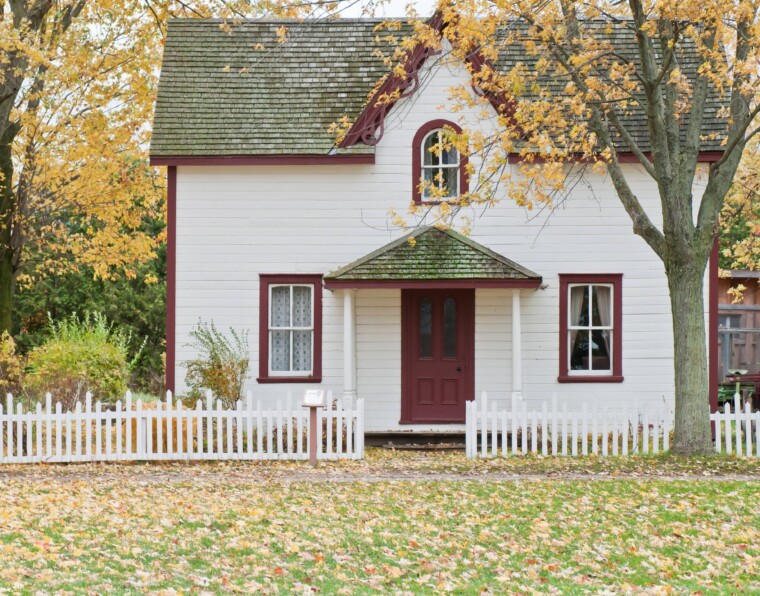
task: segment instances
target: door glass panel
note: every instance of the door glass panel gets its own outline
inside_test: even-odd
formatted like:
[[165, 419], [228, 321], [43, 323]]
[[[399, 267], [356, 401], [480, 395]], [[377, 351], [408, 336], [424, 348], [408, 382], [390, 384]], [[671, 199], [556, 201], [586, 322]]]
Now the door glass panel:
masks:
[[432, 337], [432, 301], [428, 298], [423, 298], [420, 303], [420, 320], [419, 357], [431, 357]]
[[447, 298], [444, 302], [444, 357], [456, 358], [457, 354], [457, 332], [456, 325], [457, 321], [456, 304], [456, 300], [452, 298]]

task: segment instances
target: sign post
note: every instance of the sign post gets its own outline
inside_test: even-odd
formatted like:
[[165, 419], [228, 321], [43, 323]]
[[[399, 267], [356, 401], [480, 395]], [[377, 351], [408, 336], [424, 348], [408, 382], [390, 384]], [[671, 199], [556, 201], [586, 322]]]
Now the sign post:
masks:
[[309, 460], [311, 466], [317, 466], [317, 409], [324, 407], [325, 394], [323, 390], [314, 389], [304, 391], [303, 407], [308, 407], [310, 412], [309, 451]]

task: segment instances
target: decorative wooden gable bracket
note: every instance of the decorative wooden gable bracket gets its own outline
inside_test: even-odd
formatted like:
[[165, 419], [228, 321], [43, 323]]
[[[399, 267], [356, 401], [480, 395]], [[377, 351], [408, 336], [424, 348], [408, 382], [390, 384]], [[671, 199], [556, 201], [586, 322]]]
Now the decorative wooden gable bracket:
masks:
[[[403, 63], [403, 75], [391, 74], [387, 77], [372, 96], [339, 145], [340, 148], [347, 148], [361, 142], [369, 146], [377, 145], [384, 134], [384, 122], [387, 115], [398, 101], [414, 94], [419, 88], [419, 71], [429, 56], [437, 54], [438, 51], [419, 42], [413, 49], [408, 51]], [[472, 86], [473, 92], [480, 97], [486, 97], [498, 114], [510, 116], [514, 111], [515, 102], [503, 92], [496, 93], [482, 90], [473, 80]], [[465, 59], [473, 77], [485, 69], [495, 70], [493, 64], [477, 50], [467, 54]], [[439, 10], [426, 24], [441, 36], [447, 24]]]

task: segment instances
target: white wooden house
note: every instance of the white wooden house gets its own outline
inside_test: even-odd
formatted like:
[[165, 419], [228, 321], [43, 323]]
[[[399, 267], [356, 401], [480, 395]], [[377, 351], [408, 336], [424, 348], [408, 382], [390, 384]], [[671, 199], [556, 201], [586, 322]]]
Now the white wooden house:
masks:
[[[257, 398], [274, 403], [288, 391], [299, 397], [306, 388], [322, 387], [365, 399], [367, 431], [462, 430], [466, 401], [484, 390], [495, 400], [521, 399], [538, 404], [555, 394], [571, 408], [586, 400], [613, 408], [635, 401], [660, 406], [673, 400], [673, 347], [668, 289], [662, 263], [636, 234], [607, 177], [590, 173], [555, 212], [528, 212], [506, 198], [489, 210], [462, 211], [475, 222], [470, 236], [423, 226], [413, 228], [414, 243], [389, 221], [389, 209], [405, 213], [411, 201], [426, 202], [419, 190], [420, 177], [442, 174], [452, 197], [468, 187], [455, 151], [434, 163], [429, 150], [443, 126], [487, 129], [494, 121], [451, 105], [449, 89], [470, 83], [467, 65], [412, 54], [407, 78], [385, 80], [402, 91], [399, 101], [379, 107], [367, 99], [387, 68], [374, 53], [388, 44], [371, 19], [288, 24], [288, 42], [277, 44], [278, 21], [243, 22], [227, 28], [212, 20], [173, 20], [168, 29], [151, 148], [152, 164], [168, 167], [168, 259], [167, 384], [179, 394], [183, 393], [190, 330], [201, 320], [250, 332], [252, 369], [247, 386]], [[658, 188], [633, 159], [624, 167], [632, 187], [651, 214], [659, 213]], [[355, 125], [338, 147], [327, 127], [346, 115]], [[705, 147], [704, 162], [716, 159], [718, 147]]]

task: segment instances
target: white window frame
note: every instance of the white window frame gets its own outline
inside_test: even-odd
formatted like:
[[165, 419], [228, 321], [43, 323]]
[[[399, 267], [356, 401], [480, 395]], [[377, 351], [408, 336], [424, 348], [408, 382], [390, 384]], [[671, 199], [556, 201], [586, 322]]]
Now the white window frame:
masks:
[[[461, 157], [459, 152], [454, 146], [453, 149], [456, 153], [457, 159], [455, 164], [450, 164], [426, 165], [426, 153], [431, 153], [425, 149], [427, 141], [430, 136], [436, 134], [440, 134], [438, 159], [440, 160], [442, 156], [442, 142], [447, 132], [442, 128], [438, 128], [430, 131], [423, 137], [420, 150], [421, 150], [420, 173], [422, 182], [426, 181], [425, 170], [433, 170], [434, 172], [432, 179], [433, 183], [436, 184], [439, 190], [443, 188], [443, 179], [436, 180], [437, 173], [444, 169], [454, 169], [456, 173], [456, 177], [454, 188], [449, 190], [449, 194], [441, 198], [446, 199], [452, 199], [457, 197], [459, 193], [461, 170]], [[420, 201], [424, 203], [436, 202], [439, 199], [426, 196], [429, 186], [424, 186]], [[435, 156], [437, 154], [433, 153], [431, 155]]]
[[[615, 285], [611, 283], [569, 283], [567, 293], [567, 317], [568, 323], [566, 340], [568, 345], [567, 356], [567, 376], [611, 376], [614, 371], [614, 336], [616, 332], [614, 328], [615, 316]], [[589, 331], [589, 366], [593, 367], [591, 332], [598, 330], [610, 332], [609, 347], [609, 361], [610, 367], [606, 369], [573, 369], [571, 363], [573, 348], [571, 344], [571, 332], [575, 331]], [[610, 326], [593, 325], [593, 292], [592, 287], [607, 287], [610, 291]], [[589, 289], [588, 314], [589, 326], [571, 325], [572, 315], [571, 309], [572, 301], [572, 290], [577, 287], [585, 287]]]
[[[268, 289], [269, 293], [268, 316], [268, 374], [272, 377], [308, 377], [313, 374], [314, 364], [315, 309], [314, 308], [315, 289], [314, 284], [306, 283], [299, 284], [277, 283], [270, 283]], [[297, 327], [292, 325], [293, 319], [292, 307], [294, 303], [293, 298], [293, 287], [305, 287], [310, 288], [311, 326], [307, 327]], [[290, 370], [286, 371], [274, 371], [272, 368], [272, 360], [273, 352], [272, 345], [273, 331], [290, 331], [290, 345], [289, 366]], [[310, 331], [311, 347], [311, 359], [310, 366], [308, 371], [297, 371], [293, 370], [293, 352], [294, 348], [293, 335], [293, 331]], [[273, 298], [273, 290], [280, 287], [288, 287], [290, 290], [290, 319], [291, 325], [287, 327], [272, 327], [272, 320]]]

